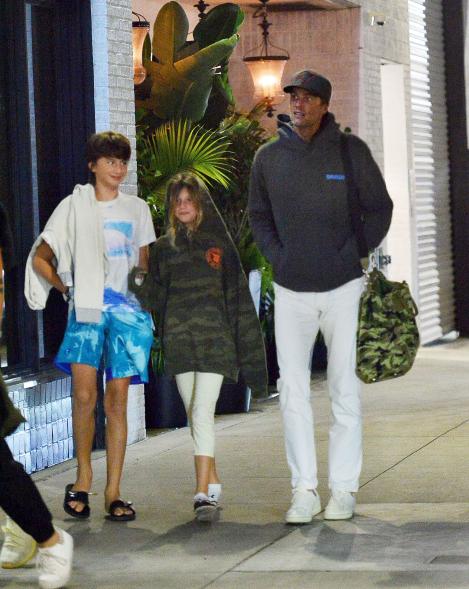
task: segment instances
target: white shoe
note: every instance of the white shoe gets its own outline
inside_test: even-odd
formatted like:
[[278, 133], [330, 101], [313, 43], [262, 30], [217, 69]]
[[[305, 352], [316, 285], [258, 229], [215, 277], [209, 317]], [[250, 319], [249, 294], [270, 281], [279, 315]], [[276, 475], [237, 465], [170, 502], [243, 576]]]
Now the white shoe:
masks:
[[4, 542], [1, 550], [0, 557], [1, 567], [5, 569], [12, 569], [21, 567], [28, 563], [33, 558], [36, 553], [37, 544], [33, 538], [22, 530], [11, 518], [7, 517], [5, 525], [1, 528], [4, 534]]
[[334, 491], [325, 510], [324, 518], [330, 520], [344, 520], [352, 518], [354, 513], [356, 500], [352, 493], [344, 491]]
[[321, 507], [320, 498], [316, 490], [311, 490], [296, 488], [293, 492], [292, 500], [290, 508], [287, 512], [285, 519], [287, 523], [310, 523], [313, 517], [321, 511]]
[[213, 500], [203, 493], [197, 493], [194, 498], [194, 513], [197, 521], [204, 522], [211, 522], [215, 520], [216, 515], [218, 512], [218, 501]]
[[40, 589], [56, 589], [64, 587], [70, 579], [72, 566], [73, 554], [73, 537], [63, 530], [56, 528], [61, 540], [52, 547], [44, 548], [38, 548], [37, 565], [39, 576], [38, 580]]

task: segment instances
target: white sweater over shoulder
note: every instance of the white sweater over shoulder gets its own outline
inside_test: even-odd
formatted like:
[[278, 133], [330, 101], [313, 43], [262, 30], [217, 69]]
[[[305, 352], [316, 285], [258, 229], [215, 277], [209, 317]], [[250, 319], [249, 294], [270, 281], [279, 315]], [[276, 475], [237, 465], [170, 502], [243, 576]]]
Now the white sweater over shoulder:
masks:
[[102, 311], [105, 269], [107, 264], [104, 246], [101, 213], [97, 204], [94, 187], [90, 184], [85, 185], [76, 185], [72, 194], [60, 202], [49, 219], [43, 231], [34, 243], [27, 260], [25, 280], [25, 295], [30, 309], [39, 310], [45, 308], [51, 285], [35, 272], [32, 262], [36, 249], [43, 240], [48, 243], [54, 253], [57, 272], [65, 286], [74, 286], [74, 304], [77, 322], [99, 323]]

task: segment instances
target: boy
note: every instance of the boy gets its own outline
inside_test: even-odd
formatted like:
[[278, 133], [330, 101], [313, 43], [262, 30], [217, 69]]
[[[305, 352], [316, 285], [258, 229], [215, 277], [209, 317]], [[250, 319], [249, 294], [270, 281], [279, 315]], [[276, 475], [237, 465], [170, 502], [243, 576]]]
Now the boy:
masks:
[[119, 187], [126, 177], [131, 150], [128, 139], [119, 133], [105, 132], [92, 135], [87, 143], [87, 161], [92, 178], [90, 184], [76, 186], [73, 193], [58, 205], [32, 249], [27, 266], [25, 292], [31, 308], [43, 308], [51, 286], [62, 292], [71, 305], [68, 325], [55, 362], [58, 367], [73, 375], [73, 428], [78, 469], [76, 481], [65, 488], [64, 509], [71, 516], [82, 519], [90, 516], [88, 497], [92, 482], [91, 452], [95, 430], [94, 413], [97, 397], [96, 374], [103, 358], [107, 380], [104, 404], [106, 416], [107, 482], [105, 490], [105, 507], [109, 520], [128, 521], [135, 519], [135, 511], [130, 503], [120, 498], [120, 485], [127, 439], [127, 400], [129, 384], [148, 381], [147, 368], [153, 335], [150, 315], [142, 309], [133, 294], [127, 291], [128, 274], [134, 265], [148, 267], [148, 245], [156, 239], [148, 205], [140, 198], [120, 193]]

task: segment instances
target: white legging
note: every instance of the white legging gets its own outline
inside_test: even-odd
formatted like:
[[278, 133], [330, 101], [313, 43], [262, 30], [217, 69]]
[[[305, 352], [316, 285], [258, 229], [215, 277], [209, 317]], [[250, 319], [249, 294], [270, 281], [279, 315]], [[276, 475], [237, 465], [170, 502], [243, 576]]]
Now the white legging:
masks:
[[194, 443], [194, 454], [214, 457], [215, 441], [215, 432], [214, 421], [215, 407], [219, 396], [220, 390], [223, 380], [223, 375], [203, 372], [186, 372], [175, 376], [179, 392], [185, 406], [191, 429], [191, 433]]

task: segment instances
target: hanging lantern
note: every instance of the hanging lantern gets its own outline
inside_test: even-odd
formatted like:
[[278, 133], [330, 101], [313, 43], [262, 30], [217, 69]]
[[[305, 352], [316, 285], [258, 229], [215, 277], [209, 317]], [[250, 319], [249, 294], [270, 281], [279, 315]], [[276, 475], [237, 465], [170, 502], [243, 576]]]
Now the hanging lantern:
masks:
[[205, 11], [210, 5], [205, 2], [205, 0], [198, 0], [198, 3], [194, 5], [193, 6], [198, 9], [199, 13], [198, 16], [200, 20], [201, 20], [206, 17]]
[[142, 63], [143, 47], [146, 37], [150, 29], [150, 23], [140, 14], [132, 12], [137, 16], [138, 20], [132, 22], [132, 37], [133, 57], [134, 85], [139, 85], [146, 79], [147, 73]]
[[[246, 55], [243, 59], [249, 69], [254, 85], [255, 91], [254, 95], [256, 99], [261, 99], [265, 101], [267, 115], [272, 118], [274, 110], [273, 106], [282, 101], [284, 94], [281, 85], [281, 81], [285, 65], [289, 58], [288, 52], [270, 43], [268, 30], [272, 23], [268, 22], [267, 17], [267, 4], [268, 0], [260, 0], [262, 7], [261, 15], [262, 21], [259, 26], [262, 28], [262, 42], [260, 46], [256, 47], [253, 51], [258, 51], [258, 55]], [[270, 48], [278, 50], [283, 53], [275, 55], [268, 52]], [[260, 16], [255, 13], [254, 17]]]

